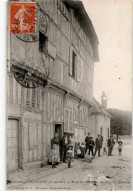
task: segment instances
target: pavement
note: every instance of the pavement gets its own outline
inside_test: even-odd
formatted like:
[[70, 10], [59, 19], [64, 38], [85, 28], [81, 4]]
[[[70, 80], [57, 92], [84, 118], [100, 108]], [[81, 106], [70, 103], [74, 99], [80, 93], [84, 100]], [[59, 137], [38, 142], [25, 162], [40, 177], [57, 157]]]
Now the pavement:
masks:
[[37, 168], [26, 171], [17, 171], [13, 173], [8, 175], [8, 179], [10, 179], [11, 183], [7, 185], [7, 190], [92, 190], [96, 191], [105, 190], [105, 191], [118, 190], [122, 191], [127, 190], [132, 190], [132, 165], [131, 160], [132, 162], [131, 140], [126, 140], [123, 144], [123, 151], [122, 156], [118, 156], [117, 144], [115, 146], [113, 152], [113, 156], [108, 157], [108, 156], [103, 155], [100, 157], [96, 156], [92, 161], [92, 163], [84, 162], [80, 159], [75, 159], [72, 163], [72, 168], [68, 168], [67, 163], [60, 164], [54, 169], [51, 168], [51, 165], [48, 165], [42, 168]]

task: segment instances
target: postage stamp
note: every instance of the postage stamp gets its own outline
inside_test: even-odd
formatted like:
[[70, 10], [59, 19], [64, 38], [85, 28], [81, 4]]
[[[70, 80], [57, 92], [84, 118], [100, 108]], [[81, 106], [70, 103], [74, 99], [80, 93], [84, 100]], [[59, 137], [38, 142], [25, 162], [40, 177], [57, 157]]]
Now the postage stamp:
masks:
[[10, 5], [10, 33], [30, 34], [34, 34], [36, 31], [36, 3], [27, 3], [21, 2], [23, 3], [17, 3], [11, 2]]

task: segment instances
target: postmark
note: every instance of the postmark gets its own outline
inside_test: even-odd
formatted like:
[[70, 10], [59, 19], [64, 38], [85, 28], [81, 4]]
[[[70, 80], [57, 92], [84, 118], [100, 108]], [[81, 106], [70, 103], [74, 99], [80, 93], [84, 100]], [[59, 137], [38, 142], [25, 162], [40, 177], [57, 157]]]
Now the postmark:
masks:
[[31, 42], [38, 41], [39, 39], [39, 30], [46, 34], [47, 30], [47, 18], [45, 12], [40, 8], [39, 4], [35, 3], [12, 3], [11, 1], [10, 6], [10, 32], [11, 34], [15, 34], [17, 37], [19, 39], [26, 42]]

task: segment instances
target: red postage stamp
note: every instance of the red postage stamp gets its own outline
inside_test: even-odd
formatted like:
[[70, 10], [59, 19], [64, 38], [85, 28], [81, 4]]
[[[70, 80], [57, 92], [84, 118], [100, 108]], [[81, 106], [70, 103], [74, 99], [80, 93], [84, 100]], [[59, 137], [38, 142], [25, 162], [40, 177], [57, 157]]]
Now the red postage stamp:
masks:
[[11, 2], [10, 5], [10, 33], [14, 33], [29, 34], [34, 34], [36, 31], [36, 3], [17, 3]]

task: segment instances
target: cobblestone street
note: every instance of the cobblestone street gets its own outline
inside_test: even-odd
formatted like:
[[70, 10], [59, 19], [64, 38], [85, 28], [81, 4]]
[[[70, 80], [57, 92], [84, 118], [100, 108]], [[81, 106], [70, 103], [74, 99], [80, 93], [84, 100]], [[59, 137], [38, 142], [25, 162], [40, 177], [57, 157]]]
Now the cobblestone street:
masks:
[[131, 177], [132, 172], [131, 167], [131, 141], [125, 141], [123, 147], [123, 152], [122, 156], [118, 156], [117, 145], [115, 146], [114, 151], [112, 157], [105, 156], [101, 156], [100, 158], [96, 157], [92, 162], [92, 164], [84, 162], [80, 159], [76, 160], [72, 163], [72, 168], [68, 168], [66, 164], [60, 164], [56, 169], [52, 169], [50, 165], [42, 168], [38, 168], [26, 171], [21, 171], [10, 174], [8, 178], [13, 182], [7, 186], [7, 190], [29, 190], [27, 189], [34, 190], [131, 190], [132, 187], [131, 182], [132, 182]]

